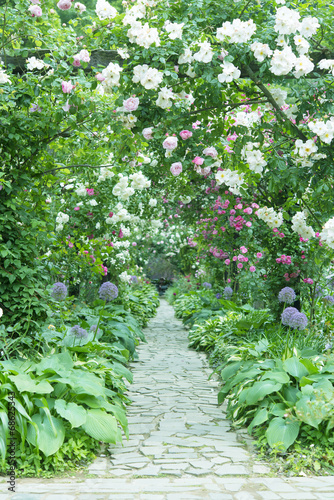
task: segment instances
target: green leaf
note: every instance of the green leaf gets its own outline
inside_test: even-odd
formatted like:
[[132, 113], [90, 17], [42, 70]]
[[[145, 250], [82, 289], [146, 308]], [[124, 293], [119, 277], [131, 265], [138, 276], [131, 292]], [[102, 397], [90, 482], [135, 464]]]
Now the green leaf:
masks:
[[265, 380], [268, 379], [284, 384], [289, 382], [290, 381], [290, 377], [288, 376], [286, 372], [275, 371], [271, 371], [266, 373], [261, 377], [261, 380]]
[[268, 420], [268, 412], [266, 408], [262, 408], [258, 410], [253, 419], [248, 427], [248, 431], [250, 434], [253, 428], [253, 427], [257, 426]]
[[71, 356], [68, 351], [57, 354], [54, 354], [51, 356], [44, 358], [36, 367], [36, 373], [41, 374], [48, 371], [53, 371], [59, 374], [67, 373], [73, 366], [73, 361]]
[[[282, 383], [276, 383], [273, 381], [267, 380], [263, 381], [255, 382], [253, 386], [249, 388], [246, 399], [247, 404], [253, 405], [264, 398], [265, 396], [274, 392], [278, 392], [282, 387]], [[242, 392], [240, 395], [241, 396]]]
[[95, 439], [104, 442], [111, 443], [115, 444], [122, 441], [120, 429], [117, 426], [117, 422], [115, 418], [111, 415], [101, 410], [97, 409], [87, 410], [87, 418], [86, 423], [82, 425], [84, 431]]
[[300, 362], [298, 358], [294, 356], [285, 360], [283, 364], [283, 368], [291, 375], [299, 379], [309, 374], [308, 369]]
[[[65, 429], [61, 420], [55, 417], [51, 416], [52, 425], [46, 415], [36, 414], [32, 416], [32, 421], [34, 422], [35, 426], [29, 423], [27, 433], [27, 439], [32, 446], [37, 446], [47, 457], [57, 452], [64, 442], [65, 434]], [[36, 425], [38, 430], [36, 434]]]
[[282, 451], [286, 451], [294, 442], [297, 438], [299, 433], [300, 424], [294, 421], [286, 420], [280, 417], [275, 417], [270, 423], [268, 428], [266, 432], [266, 436], [268, 443], [271, 448], [277, 448]]
[[319, 373], [319, 369], [308, 359], [300, 359], [300, 361], [305, 367], [308, 371], [308, 373], [312, 375], [313, 374]]
[[52, 385], [47, 381], [42, 381], [34, 380], [27, 374], [21, 374], [17, 375], [9, 375], [8, 379], [9, 378], [16, 386], [19, 392], [31, 392], [41, 394], [48, 393], [52, 393], [53, 389]]
[[59, 415], [67, 420], [71, 423], [72, 428], [76, 427], [80, 427], [82, 425], [86, 422], [86, 411], [83, 407], [76, 404], [72, 402], [68, 403], [65, 400], [59, 399], [55, 401], [54, 407]]

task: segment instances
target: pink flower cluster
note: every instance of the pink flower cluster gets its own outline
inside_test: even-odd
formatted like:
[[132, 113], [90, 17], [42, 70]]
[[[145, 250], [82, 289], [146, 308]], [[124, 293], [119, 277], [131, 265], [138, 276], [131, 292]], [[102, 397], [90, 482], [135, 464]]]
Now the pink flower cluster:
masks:
[[82, 49], [79, 53], [73, 56], [73, 66], [78, 67], [82, 66], [81, 65], [81, 62], [85, 62], [86, 63], [90, 62], [90, 57], [89, 53], [86, 49]]
[[290, 265], [292, 264], [291, 256], [289, 256], [284, 254], [280, 256], [282, 257], [276, 258], [276, 263], [280, 263]]

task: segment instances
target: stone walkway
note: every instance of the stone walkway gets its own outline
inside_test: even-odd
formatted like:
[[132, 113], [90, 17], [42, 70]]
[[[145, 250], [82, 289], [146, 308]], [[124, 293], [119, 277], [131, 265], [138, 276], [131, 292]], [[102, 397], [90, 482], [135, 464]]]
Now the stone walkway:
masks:
[[224, 414], [224, 408], [217, 405], [217, 381], [207, 379], [211, 372], [208, 366], [205, 355], [187, 348], [187, 334], [180, 321], [174, 318], [173, 308], [163, 299], [157, 315], [151, 322], [145, 333], [148, 343], [139, 345], [139, 360], [133, 363], [134, 382], [129, 388], [129, 395], [133, 403], [128, 409], [130, 438], [123, 446], [111, 446], [112, 457], [100, 457], [88, 468], [93, 477], [82, 481], [65, 479], [56, 480], [18, 479], [16, 493], [10, 496], [5, 493], [7, 486], [2, 482], [0, 492], [0, 500], [188, 500], [192, 499], [231, 500], [334, 500], [334, 477], [284, 478], [269, 477], [270, 467], [257, 461], [252, 453], [247, 433], [231, 432], [229, 423]]

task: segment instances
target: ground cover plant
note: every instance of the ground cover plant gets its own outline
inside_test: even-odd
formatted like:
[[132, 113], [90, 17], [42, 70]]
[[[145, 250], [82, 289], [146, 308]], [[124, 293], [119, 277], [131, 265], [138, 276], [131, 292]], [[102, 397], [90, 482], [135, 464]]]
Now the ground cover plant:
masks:
[[[53, 396], [65, 383], [72, 398], [79, 398], [72, 382], [58, 381], [60, 373], [36, 372], [42, 357], [68, 353], [74, 363], [72, 376], [79, 368], [95, 380], [103, 399], [114, 408], [84, 406], [85, 415], [100, 412], [125, 432], [123, 378], [130, 377], [125, 364], [136, 355], [136, 344], [144, 340], [141, 331], [155, 311], [159, 300], [147, 276], [184, 276], [168, 290], [166, 297], [175, 304], [176, 314], [190, 327], [191, 345], [215, 352], [216, 365], [224, 357], [227, 341], [247, 346], [250, 353], [263, 341], [269, 348], [260, 352], [267, 361], [280, 357], [307, 360], [322, 372], [312, 354], [306, 355], [304, 350], [311, 346], [328, 370], [334, 325], [333, 270], [334, 229], [332, 144], [334, 136], [333, 99], [334, 57], [332, 16], [333, 6], [322, 0], [315, 3], [283, 1], [153, 0], [126, 1], [4, 0], [0, 3], [1, 51], [0, 80], [0, 123], [5, 133], [0, 136], [0, 305], [1, 373], [6, 391], [14, 389], [22, 376], [28, 387], [47, 387], [49, 391], [20, 402], [27, 415], [18, 412], [15, 431], [27, 445], [32, 458], [24, 471], [63, 466], [65, 455], [73, 444], [88, 458], [98, 436], [87, 433], [88, 424], [80, 423], [78, 432], [72, 431], [66, 397], [63, 408], [52, 407]], [[37, 422], [45, 429], [50, 427], [60, 448], [48, 457], [38, 446]], [[304, 393], [317, 383], [315, 373], [305, 373], [308, 384], [284, 369], [290, 382], [275, 383], [296, 385], [306, 398], [320, 397]], [[326, 417], [315, 428], [323, 440], [331, 438], [331, 427]], [[8, 395], [3, 393], [2, 428], [7, 428]], [[267, 407], [268, 419], [254, 427], [254, 432], [282, 416], [271, 414]], [[249, 410], [246, 399], [240, 413], [256, 410], [258, 402]], [[6, 438], [0, 444], [3, 468]], [[328, 389], [321, 389], [322, 398], [329, 398]], [[298, 437], [310, 423], [303, 422]], [[54, 429], [61, 420], [59, 438]], [[328, 435], [321, 430], [329, 424]]]

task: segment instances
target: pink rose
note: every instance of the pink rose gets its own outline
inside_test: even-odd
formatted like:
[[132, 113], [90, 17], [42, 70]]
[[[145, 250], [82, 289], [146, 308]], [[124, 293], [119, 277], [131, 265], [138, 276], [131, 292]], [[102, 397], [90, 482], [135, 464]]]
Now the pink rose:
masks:
[[251, 207], [248, 207], [243, 210], [244, 212], [244, 213], [251, 215], [249, 214], [252, 214], [252, 210], [253, 211]]
[[171, 173], [175, 176], [178, 176], [182, 171], [182, 163], [180, 162], [176, 162], [172, 164], [170, 169]]
[[70, 93], [75, 86], [73, 85], [72, 85], [71, 81], [67, 82], [68, 81], [62, 81], [62, 91], [65, 93]]
[[230, 215], [233, 215], [237, 212], [233, 209], [230, 210]]
[[202, 165], [204, 163], [204, 159], [201, 157], [197, 156], [191, 161], [197, 165]]
[[95, 76], [98, 81], [103, 82], [105, 79], [101, 73], [97, 73]]
[[263, 254], [261, 252], [257, 252], [259, 253], [256, 253], [257, 258], [261, 258]]
[[76, 67], [80, 67], [81, 65], [81, 61], [79, 56], [78, 54], [74, 56], [73, 59], [73, 66]]
[[247, 253], [248, 249], [244, 246], [242, 246], [241, 245], [240, 250], [242, 253]]
[[192, 137], [193, 133], [191, 131], [187, 130], [184, 130], [180, 132], [180, 137], [184, 140], [185, 140]]
[[72, 4], [71, 0], [59, 0], [58, 4], [57, 2], [57, 7], [61, 10], [66, 10], [70, 9]]
[[139, 104], [139, 98], [135, 97], [131, 97], [126, 100], [123, 101], [123, 105], [126, 111], [130, 112], [134, 111], [138, 108]]
[[227, 282], [230, 283], [231, 281], [230, 277], [229, 279], [228, 277]]
[[149, 140], [153, 138], [152, 132], [153, 134], [153, 128], [149, 127], [151, 128], [144, 128], [142, 132], [143, 137], [147, 140]]
[[237, 265], [238, 270], [239, 269], [242, 269], [243, 268], [243, 264], [239, 262]]
[[86, 49], [82, 49], [79, 53], [78, 56], [79, 56], [81, 61], [88, 63], [90, 62], [90, 57], [89, 53]]
[[230, 259], [227, 259], [223, 262], [227, 265], [231, 264], [230, 263]]
[[80, 207], [78, 206], [74, 208], [75, 211], [79, 211], [80, 209]]
[[256, 268], [255, 266], [250, 266], [249, 270], [251, 271], [249, 272], [253, 272], [257, 269]]
[[177, 137], [170, 136], [166, 138], [163, 143], [163, 148], [169, 151], [170, 151], [174, 150], [177, 146], [178, 141]]
[[138, 243], [134, 242], [133, 241], [132, 246], [136, 247], [134, 246], [137, 246], [137, 244]]
[[42, 10], [39, 6], [35, 4], [36, 5], [30, 5], [28, 9], [30, 12], [32, 17], [41, 17], [42, 15]]
[[217, 150], [213, 147], [208, 147], [203, 150], [203, 154], [207, 155], [208, 156], [212, 156], [210, 157], [215, 158], [219, 155], [218, 154]]
[[248, 223], [247, 221], [245, 225], [248, 227], [251, 227], [252, 225], [252, 223], [248, 221]]
[[86, 191], [89, 196], [94, 196], [94, 189], [92, 189], [86, 188]]

